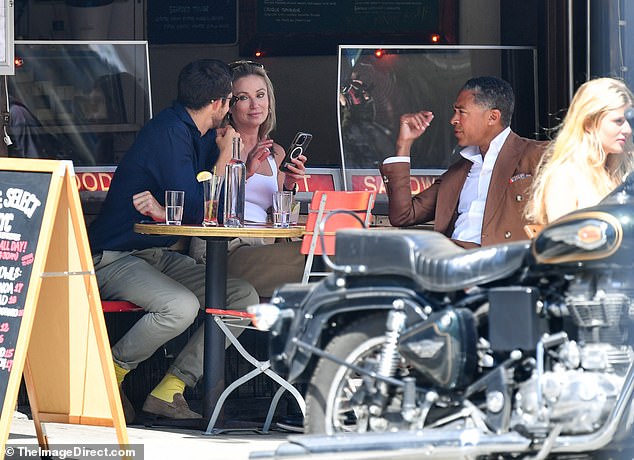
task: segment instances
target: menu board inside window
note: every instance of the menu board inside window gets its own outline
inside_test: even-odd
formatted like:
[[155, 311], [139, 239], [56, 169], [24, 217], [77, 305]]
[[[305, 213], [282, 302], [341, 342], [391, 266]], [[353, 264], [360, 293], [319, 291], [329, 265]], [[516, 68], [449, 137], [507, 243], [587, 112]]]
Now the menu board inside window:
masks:
[[308, 2], [299, 0], [241, 0], [240, 5], [240, 54], [251, 56], [256, 49], [267, 55], [302, 55], [335, 54], [339, 44], [376, 42], [396, 44], [409, 43], [414, 44], [431, 43], [431, 36], [436, 35], [441, 43], [457, 43], [457, 0], [317, 0]]
[[174, 44], [178, 43], [232, 45], [237, 42], [237, 7], [236, 0], [216, 0], [212, 2], [208, 0], [190, 0], [186, 2], [179, 0], [152, 0], [147, 2], [147, 31], [148, 41], [152, 44]]
[[13, 23], [14, 11], [13, 13], [14, 3], [12, 0], [2, 0], [0, 3], [0, 75], [14, 75], [14, 28]]

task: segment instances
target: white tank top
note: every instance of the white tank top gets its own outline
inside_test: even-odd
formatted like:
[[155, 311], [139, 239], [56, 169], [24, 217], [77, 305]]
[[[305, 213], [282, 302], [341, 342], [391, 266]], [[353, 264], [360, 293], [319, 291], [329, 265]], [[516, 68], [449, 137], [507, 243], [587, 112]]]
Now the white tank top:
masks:
[[249, 221], [266, 223], [267, 218], [267, 209], [272, 206], [272, 196], [274, 192], [278, 190], [277, 173], [277, 165], [272, 154], [267, 157], [273, 175], [269, 176], [256, 173], [247, 180], [245, 191], [245, 203], [244, 218]]

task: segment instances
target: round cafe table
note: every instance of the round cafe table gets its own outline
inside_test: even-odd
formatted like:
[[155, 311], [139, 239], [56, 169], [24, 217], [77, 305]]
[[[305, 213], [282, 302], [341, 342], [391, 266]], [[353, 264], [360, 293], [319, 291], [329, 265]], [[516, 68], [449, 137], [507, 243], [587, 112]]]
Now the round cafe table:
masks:
[[[304, 226], [292, 226], [288, 228], [275, 228], [270, 225], [258, 224], [248, 225], [240, 228], [219, 226], [213, 227], [205, 227], [201, 225], [167, 225], [163, 223], [137, 223], [134, 227], [135, 232], [143, 234], [158, 235], [191, 236], [200, 237], [206, 241], [206, 251], [205, 308], [226, 309], [227, 253], [228, 241], [234, 238], [239, 237], [288, 238], [303, 236]], [[204, 360], [203, 415], [208, 420], [224, 388], [225, 352], [225, 339], [222, 332], [213, 320], [212, 315], [206, 315], [204, 326]]]

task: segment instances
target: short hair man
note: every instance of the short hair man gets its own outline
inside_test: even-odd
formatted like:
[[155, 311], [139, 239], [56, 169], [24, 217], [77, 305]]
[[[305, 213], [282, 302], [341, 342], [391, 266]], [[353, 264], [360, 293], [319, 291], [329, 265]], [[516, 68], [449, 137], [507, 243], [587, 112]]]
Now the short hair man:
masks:
[[511, 130], [510, 123], [514, 107], [514, 95], [510, 84], [498, 78], [486, 76], [469, 79], [461, 88], [453, 107], [454, 113], [450, 121], [459, 145], [463, 148], [457, 161], [428, 188], [415, 196], [411, 196], [410, 177], [410, 152], [413, 142], [425, 132], [434, 116], [429, 110], [401, 115], [395, 155], [386, 159], [380, 167], [389, 200], [389, 219], [393, 226], [410, 226], [434, 221], [434, 229], [446, 235], [463, 247], [483, 246], [527, 238], [523, 213], [534, 174], [547, 143], [520, 137]]
[[[216, 130], [228, 111], [231, 98], [231, 71], [224, 62], [207, 59], [193, 62], [184, 67], [179, 76], [177, 101], [149, 121], [139, 133], [133, 145], [118, 165], [101, 212], [89, 229], [90, 242], [101, 296], [105, 299], [130, 301], [144, 308], [147, 313], [111, 348], [119, 385], [127, 374], [165, 343], [185, 331], [193, 322], [205, 304], [205, 267], [190, 257], [169, 249], [178, 238], [141, 235], [134, 232], [133, 225], [147, 216], [156, 221], [164, 221], [164, 190], [183, 190], [185, 194], [183, 223], [198, 224], [203, 220], [203, 190], [195, 176], [201, 171], [222, 170], [231, 156], [232, 138], [240, 136], [230, 127]], [[142, 410], [158, 416], [177, 419], [201, 418], [199, 414], [190, 410], [183, 396], [185, 385], [194, 386], [202, 375], [203, 335], [200, 328], [174, 361], [164, 378], [146, 399]], [[259, 298], [251, 285], [241, 280], [229, 279], [227, 286], [227, 308], [239, 309], [258, 302]], [[122, 393], [123, 406], [128, 423], [134, 416], [133, 408]]]

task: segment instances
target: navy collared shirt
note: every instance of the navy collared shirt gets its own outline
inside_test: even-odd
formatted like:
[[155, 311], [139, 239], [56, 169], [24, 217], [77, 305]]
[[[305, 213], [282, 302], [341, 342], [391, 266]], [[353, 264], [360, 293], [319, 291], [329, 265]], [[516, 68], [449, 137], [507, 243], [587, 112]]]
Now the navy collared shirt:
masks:
[[215, 141], [216, 131], [211, 130], [202, 136], [188, 113], [181, 104], [174, 102], [172, 106], [163, 110], [142, 128], [132, 146], [117, 167], [101, 212], [88, 230], [92, 254], [107, 250], [121, 251], [170, 246], [177, 241], [178, 237], [135, 234], [133, 227], [135, 223], [149, 220], [133, 207], [132, 196], [148, 189], [160, 204], [164, 205], [164, 190], [183, 190], [185, 194], [183, 224], [201, 224], [203, 216], [203, 187], [196, 179], [197, 173], [203, 170], [212, 171], [220, 153]]

